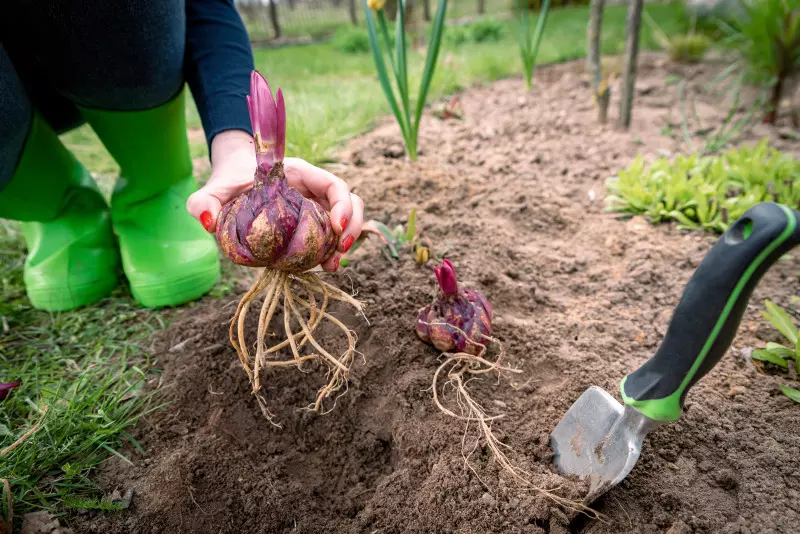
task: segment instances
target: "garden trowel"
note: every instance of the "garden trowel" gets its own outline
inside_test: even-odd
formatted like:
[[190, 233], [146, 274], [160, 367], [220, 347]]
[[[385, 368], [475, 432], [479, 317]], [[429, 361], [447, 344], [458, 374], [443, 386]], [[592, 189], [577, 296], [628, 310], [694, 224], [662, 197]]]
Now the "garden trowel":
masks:
[[588, 480], [590, 488], [586, 501], [591, 502], [624, 479], [638, 460], [645, 435], [659, 425], [680, 419], [688, 390], [714, 367], [730, 347], [753, 290], [769, 267], [800, 242], [800, 213], [782, 205], [766, 202], [752, 207], [725, 232], [710, 250], [689, 281], [675, 310], [664, 339], [655, 354], [637, 370], [624, 377], [620, 385], [622, 404], [603, 389], [593, 385], [578, 398], [552, 432], [550, 442], [555, 454], [555, 464], [560, 472]]

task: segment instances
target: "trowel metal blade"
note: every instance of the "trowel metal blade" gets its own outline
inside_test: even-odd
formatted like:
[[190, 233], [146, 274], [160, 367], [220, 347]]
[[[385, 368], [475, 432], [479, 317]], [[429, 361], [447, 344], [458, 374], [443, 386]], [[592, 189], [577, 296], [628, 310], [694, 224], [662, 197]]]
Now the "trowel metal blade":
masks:
[[559, 471], [565, 474], [578, 476], [591, 482], [587, 501], [591, 502], [624, 479], [632, 469], [639, 457], [643, 440], [648, 431], [654, 427], [656, 423], [632, 408], [622, 405], [602, 388], [591, 386], [573, 404], [551, 434], [551, 446], [555, 453], [555, 463]]

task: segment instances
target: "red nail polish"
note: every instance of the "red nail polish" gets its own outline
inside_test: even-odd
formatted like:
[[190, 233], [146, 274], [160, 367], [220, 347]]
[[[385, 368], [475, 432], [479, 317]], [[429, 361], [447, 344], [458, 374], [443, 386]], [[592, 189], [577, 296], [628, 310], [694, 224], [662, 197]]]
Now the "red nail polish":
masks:
[[200, 216], [200, 221], [206, 230], [206, 231], [210, 232], [212, 228], [213, 220], [211, 213], [208, 211], [203, 211]]
[[354, 241], [354, 237], [351, 235], [344, 240], [343, 245], [343, 251], [346, 252], [350, 249]]
[[339, 271], [338, 270], [340, 262], [340, 258], [337, 256], [334, 260], [334, 265], [333, 272]]
[[349, 220], [345, 217], [341, 219], [340, 223], [340, 227], [342, 232], [347, 228], [348, 221]]

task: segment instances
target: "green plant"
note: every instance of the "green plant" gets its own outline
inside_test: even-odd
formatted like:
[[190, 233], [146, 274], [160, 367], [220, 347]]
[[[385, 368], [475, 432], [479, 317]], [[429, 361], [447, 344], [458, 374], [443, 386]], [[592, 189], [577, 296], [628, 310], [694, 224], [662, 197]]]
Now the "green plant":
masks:
[[467, 26], [473, 43], [498, 42], [503, 38], [504, 27], [501, 21], [489, 19], [481, 19]]
[[520, 0], [517, 0], [516, 18], [517, 20], [517, 34], [526, 85], [529, 90], [532, 88], [532, 80], [539, 48], [550, 8], [550, 0], [544, 0], [542, 7], [537, 19], [537, 24], [535, 30], [531, 33], [530, 9], [523, 5]]
[[333, 48], [346, 54], [354, 54], [367, 53], [369, 50], [369, 38], [367, 32], [360, 28], [355, 28], [351, 26], [342, 26], [337, 29], [331, 41]]
[[800, 207], [800, 161], [769, 146], [766, 139], [755, 146], [732, 149], [713, 156], [680, 156], [672, 160], [661, 158], [648, 165], [641, 156], [608, 181], [609, 194], [606, 200], [608, 211], [645, 215], [653, 223], [677, 221], [681, 228], [722, 232], [748, 209], [759, 202], [773, 201], [794, 207]]
[[400, 258], [400, 251], [407, 247], [415, 257], [415, 261], [419, 264], [427, 263], [430, 258], [431, 243], [429, 239], [418, 234], [416, 208], [413, 208], [410, 213], [406, 226], [398, 225], [391, 229], [382, 222], [374, 220], [367, 221], [363, 227], [362, 239], [371, 234], [376, 235], [381, 243], [381, 254], [391, 263]]
[[765, 123], [775, 124], [785, 86], [790, 77], [800, 69], [800, 0], [741, 0], [742, 13], [729, 21], [720, 21], [719, 25], [727, 35], [723, 42], [732, 48], [739, 54], [741, 62], [750, 76], [751, 80], [767, 84], [772, 90], [769, 109], [763, 119]]
[[670, 39], [667, 48], [667, 52], [672, 59], [679, 62], [690, 63], [695, 63], [702, 60], [710, 47], [712, 43], [711, 39], [705, 35], [701, 34], [688, 34], [674, 36]]
[[[411, 98], [409, 90], [407, 53], [405, 27], [405, 0], [398, 0], [396, 20], [396, 41], [393, 54], [383, 7], [384, 2], [377, 0], [365, 0], [366, 18], [370, 45], [373, 55], [380, 83], [394, 115], [400, 127], [409, 156], [412, 161], [417, 159], [417, 146], [420, 121], [437, 62], [443, 33], [448, 0], [438, 0], [436, 13], [432, 25], [432, 31], [415, 108], [412, 117]], [[395, 96], [395, 90], [390, 82], [384, 61], [384, 45], [390, 62], [398, 96]]]
[[[800, 330], [795, 326], [791, 316], [782, 308], [767, 299], [765, 305], [766, 310], [761, 313], [787, 341], [788, 345], [770, 342], [764, 349], [757, 349], [752, 352], [752, 359], [772, 364], [782, 369], [790, 371], [790, 375], [796, 379], [800, 371]], [[796, 402], [800, 403], [800, 390], [781, 384], [780, 389], [787, 396]], [[793, 363], [790, 369], [789, 360]]]
[[444, 34], [443, 38], [446, 43], [451, 46], [459, 46], [469, 42], [471, 37], [468, 27], [466, 25], [450, 26]]
[[670, 58], [675, 61], [685, 63], [695, 63], [701, 61], [705, 56], [713, 41], [705, 34], [696, 32], [696, 19], [693, 17], [690, 31], [688, 33], [669, 36], [662, 30], [649, 13], [643, 12], [644, 18], [654, 31], [659, 43], [667, 52]]
[[[689, 102], [691, 114], [687, 111], [687, 103], [685, 83], [683, 79], [678, 82], [678, 100], [681, 118], [680, 129], [683, 141], [691, 152], [703, 155], [716, 153], [739, 139], [745, 134], [751, 131], [758, 121], [758, 113], [766, 102], [767, 92], [765, 87], [752, 103], [745, 109], [744, 113], [739, 113], [742, 106], [741, 93], [745, 85], [745, 77], [740, 73], [735, 73], [734, 69], [730, 67], [722, 72], [706, 89], [707, 94], [712, 94], [720, 83], [728, 82], [728, 89], [719, 94], [720, 100], [730, 102], [730, 106], [723, 121], [717, 127], [704, 127], [696, 109], [694, 97]], [[695, 143], [689, 129], [689, 120], [690, 116], [701, 134], [702, 142], [701, 146]]]

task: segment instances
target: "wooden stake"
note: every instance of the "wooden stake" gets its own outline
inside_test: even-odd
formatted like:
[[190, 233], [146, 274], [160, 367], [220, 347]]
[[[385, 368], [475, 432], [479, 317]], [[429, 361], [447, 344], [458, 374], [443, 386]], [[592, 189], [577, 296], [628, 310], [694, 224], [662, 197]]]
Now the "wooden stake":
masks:
[[625, 129], [630, 128], [634, 96], [640, 31], [643, 0], [629, 0], [629, 4], [627, 14], [626, 33], [625, 58], [622, 89], [620, 99], [619, 126]]
[[603, 12], [605, 0], [591, 0], [590, 11], [590, 18], [588, 27], [587, 46], [588, 70], [592, 79], [593, 97], [597, 103], [599, 109], [598, 119], [600, 123], [605, 123], [607, 119], [607, 112], [610, 88], [606, 85], [606, 89], [601, 93], [602, 70], [601, 59], [601, 35]]

